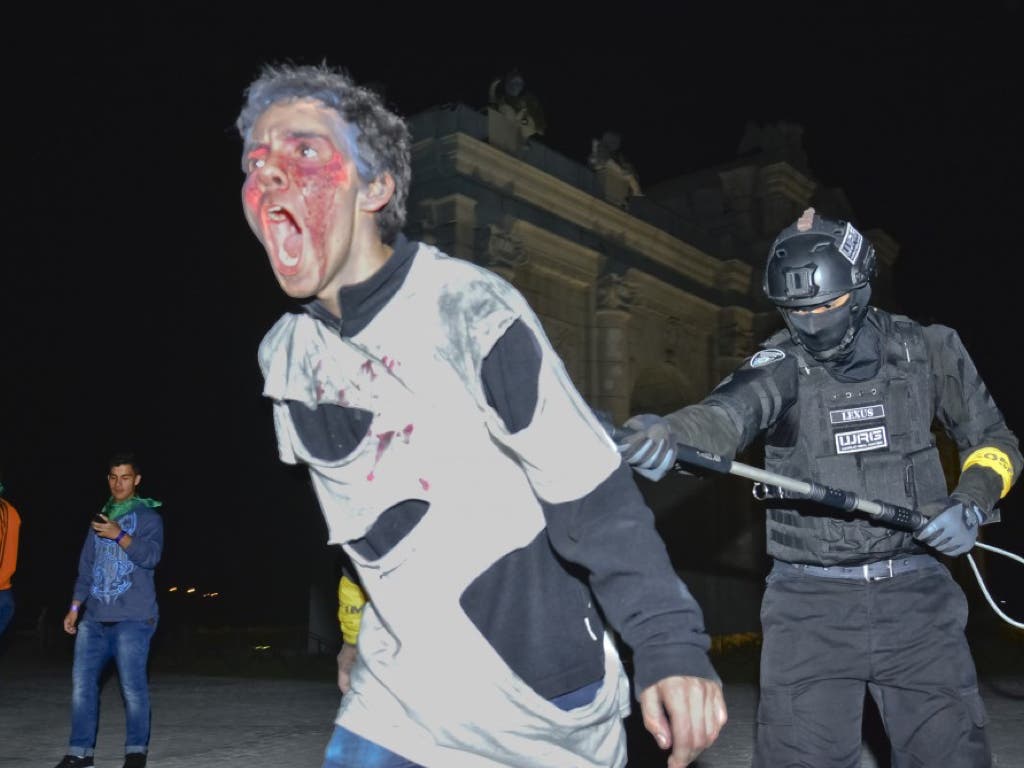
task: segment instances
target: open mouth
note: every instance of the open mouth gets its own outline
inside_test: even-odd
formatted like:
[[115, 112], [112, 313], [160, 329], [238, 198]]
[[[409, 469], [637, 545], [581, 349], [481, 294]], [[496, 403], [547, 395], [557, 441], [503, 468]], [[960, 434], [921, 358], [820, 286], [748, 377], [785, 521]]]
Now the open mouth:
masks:
[[283, 206], [274, 205], [265, 209], [264, 218], [264, 226], [267, 233], [279, 247], [275, 249], [275, 257], [280, 271], [284, 274], [292, 274], [299, 265], [302, 255], [303, 235], [302, 230], [293, 214]]

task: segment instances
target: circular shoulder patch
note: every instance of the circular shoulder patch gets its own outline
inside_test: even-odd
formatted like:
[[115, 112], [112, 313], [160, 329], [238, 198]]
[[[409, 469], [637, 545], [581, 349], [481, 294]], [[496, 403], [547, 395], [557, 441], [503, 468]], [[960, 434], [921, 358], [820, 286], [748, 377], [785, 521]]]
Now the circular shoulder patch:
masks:
[[753, 368], [759, 367], [780, 361], [785, 358], [785, 354], [781, 349], [773, 348], [759, 351], [750, 359], [749, 365]]

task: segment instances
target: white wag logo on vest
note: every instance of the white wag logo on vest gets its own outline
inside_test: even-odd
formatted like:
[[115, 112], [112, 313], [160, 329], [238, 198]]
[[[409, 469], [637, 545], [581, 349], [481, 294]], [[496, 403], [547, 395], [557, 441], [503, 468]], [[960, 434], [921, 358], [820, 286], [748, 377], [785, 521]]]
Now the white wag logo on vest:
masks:
[[845, 454], [882, 449], [888, 447], [888, 436], [885, 426], [877, 426], [858, 430], [836, 433], [835, 438], [836, 450], [838, 454]]

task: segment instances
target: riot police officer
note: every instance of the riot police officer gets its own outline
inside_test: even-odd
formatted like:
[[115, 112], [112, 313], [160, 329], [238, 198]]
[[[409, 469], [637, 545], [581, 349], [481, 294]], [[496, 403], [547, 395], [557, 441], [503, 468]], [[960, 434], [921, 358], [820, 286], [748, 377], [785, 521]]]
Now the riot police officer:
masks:
[[[763, 290], [781, 313], [786, 325], [700, 402], [667, 415], [643, 414], [631, 418], [618, 445], [625, 459], [647, 478], [659, 480], [674, 463], [677, 442], [732, 457], [763, 434], [766, 470], [854, 492], [859, 497], [921, 510], [931, 521], [914, 533], [897, 530], [781, 493], [770, 501], [766, 520], [768, 553], [773, 560], [762, 604], [763, 643], [754, 766], [811, 765], [821, 768], [858, 765], [865, 686], [877, 703], [892, 745], [893, 765], [980, 766], [992, 764], [975, 669], [964, 634], [967, 600], [938, 555], [957, 556], [972, 548], [980, 526], [999, 516], [994, 506], [1016, 481], [1023, 461], [1017, 443], [953, 328], [922, 324], [869, 306], [876, 257], [871, 243], [848, 222], [823, 218], [810, 209], [775, 238], [765, 268]], [[953, 490], [949, 492], [932, 429], [936, 423], [954, 440], [962, 469]]]

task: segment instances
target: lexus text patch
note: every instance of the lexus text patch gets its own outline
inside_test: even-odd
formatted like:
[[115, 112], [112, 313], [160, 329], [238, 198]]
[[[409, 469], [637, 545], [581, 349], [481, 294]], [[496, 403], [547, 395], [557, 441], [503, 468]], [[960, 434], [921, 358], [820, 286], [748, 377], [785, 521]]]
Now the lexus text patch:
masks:
[[884, 404], [865, 405], [864, 406], [831, 410], [829, 411], [830, 423], [834, 425], [867, 421], [883, 418], [885, 417]]

